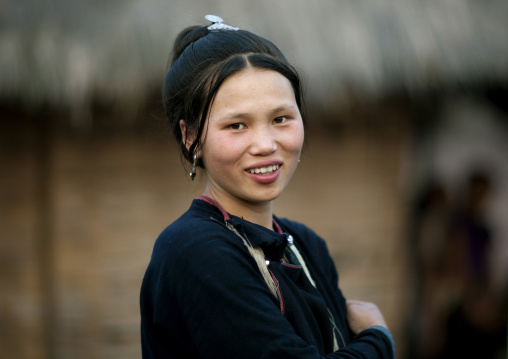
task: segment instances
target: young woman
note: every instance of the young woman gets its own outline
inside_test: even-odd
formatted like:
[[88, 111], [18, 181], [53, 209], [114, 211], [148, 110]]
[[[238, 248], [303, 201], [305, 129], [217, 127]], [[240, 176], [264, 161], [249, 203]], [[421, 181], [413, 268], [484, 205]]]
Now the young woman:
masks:
[[191, 179], [196, 175], [196, 166], [204, 169], [206, 185], [203, 195], [193, 201], [189, 210], [162, 232], [157, 240], [141, 289], [141, 327], [143, 358], [256, 358], [394, 358], [393, 341], [380, 310], [371, 303], [345, 300], [338, 286], [338, 276], [324, 241], [311, 230], [302, 224], [273, 216], [272, 203], [283, 191], [297, 167], [304, 140], [305, 119], [302, 109], [302, 94], [298, 74], [272, 42], [251, 33], [223, 24], [219, 17], [207, 16], [213, 25], [188, 27], [175, 40], [171, 67], [164, 82], [163, 97], [166, 112], [183, 155], [192, 164]]

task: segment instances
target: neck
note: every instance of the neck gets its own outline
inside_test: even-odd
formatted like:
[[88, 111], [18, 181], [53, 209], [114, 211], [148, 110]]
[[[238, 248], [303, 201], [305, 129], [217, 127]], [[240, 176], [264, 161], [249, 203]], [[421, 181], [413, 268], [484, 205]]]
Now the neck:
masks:
[[265, 227], [273, 231], [273, 216], [272, 201], [269, 201], [260, 203], [256, 203], [244, 201], [224, 195], [218, 195], [205, 189], [203, 195], [212, 199], [224, 209], [228, 213], [244, 219], [248, 221]]

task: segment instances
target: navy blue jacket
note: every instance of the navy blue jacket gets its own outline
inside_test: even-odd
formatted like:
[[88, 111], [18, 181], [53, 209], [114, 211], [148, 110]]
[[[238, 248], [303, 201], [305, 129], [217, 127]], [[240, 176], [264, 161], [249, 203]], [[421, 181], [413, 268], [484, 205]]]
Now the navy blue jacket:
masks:
[[[279, 359], [292, 358], [306, 359], [325, 358], [394, 358], [393, 340], [388, 331], [379, 327], [372, 327], [353, 337], [347, 325], [345, 300], [338, 286], [338, 275], [324, 241], [306, 226], [286, 219], [275, 219], [283, 231], [293, 236], [295, 244], [317, 286], [313, 286], [299, 265], [287, 264], [281, 261], [286, 249], [286, 236], [231, 215], [231, 224], [256, 247], [261, 247], [270, 263], [269, 270], [276, 280], [281, 299], [272, 295], [262, 277], [255, 261], [240, 238], [226, 227], [222, 213], [210, 204], [198, 199], [193, 201], [190, 209], [161, 233], [154, 246], [153, 253], [142, 284], [140, 300], [141, 312], [141, 331], [143, 358], [218, 358], [222, 359], [237, 358], [248, 359], [275, 358]], [[334, 331], [339, 350], [333, 353]]]

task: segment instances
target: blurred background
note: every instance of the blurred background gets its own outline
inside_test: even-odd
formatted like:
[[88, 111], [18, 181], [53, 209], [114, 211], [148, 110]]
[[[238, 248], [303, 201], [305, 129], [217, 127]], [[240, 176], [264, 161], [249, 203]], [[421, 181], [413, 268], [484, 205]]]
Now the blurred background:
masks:
[[0, 358], [39, 359], [80, 359], [141, 358], [138, 291], [155, 239], [162, 229], [187, 209], [192, 199], [201, 193], [204, 183], [202, 174], [191, 184], [165, 122], [159, 95], [173, 38], [184, 26], [207, 23], [202, 17], [209, 13], [221, 16], [228, 24], [252, 31], [273, 40], [301, 72], [306, 84], [309, 124], [306, 149], [292, 183], [275, 205], [276, 214], [304, 222], [326, 239], [339, 272], [341, 288], [347, 297], [376, 302], [385, 315], [398, 347], [398, 358], [506, 358], [508, 265], [508, 2], [502, 0], [425, 1], [421, 0], [257, 0], [105, 0], [0, 0]]

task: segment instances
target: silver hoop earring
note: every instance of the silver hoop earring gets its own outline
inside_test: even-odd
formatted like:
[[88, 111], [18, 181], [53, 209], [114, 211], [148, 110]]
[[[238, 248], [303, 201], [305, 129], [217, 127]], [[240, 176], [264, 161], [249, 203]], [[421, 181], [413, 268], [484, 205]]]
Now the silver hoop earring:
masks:
[[196, 170], [198, 158], [197, 160], [197, 155], [196, 153], [193, 157], [193, 161], [191, 171], [189, 174], [191, 181], [193, 181], [196, 175]]

